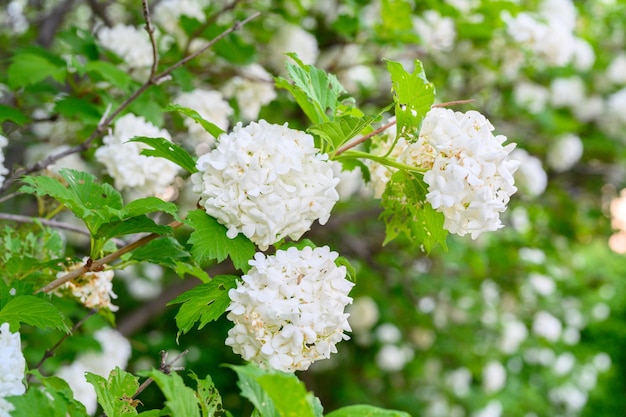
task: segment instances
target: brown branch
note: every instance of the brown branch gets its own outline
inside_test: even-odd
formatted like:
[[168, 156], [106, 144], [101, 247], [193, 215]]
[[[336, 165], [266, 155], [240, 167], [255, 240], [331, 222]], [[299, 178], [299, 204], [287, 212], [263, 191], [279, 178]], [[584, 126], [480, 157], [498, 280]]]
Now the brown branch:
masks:
[[235, 8], [241, 0], [234, 0], [232, 3], [226, 6], [206, 20], [206, 21], [192, 32], [188, 39], [184, 48], [184, 55], [189, 54], [189, 49], [192, 41], [200, 35], [203, 31], [217, 20], [220, 16], [226, 12]]
[[30, 167], [18, 169], [13, 173], [11, 177], [6, 179], [0, 190], [0, 195], [4, 192], [21, 177], [43, 169], [62, 158], [71, 154], [83, 152], [90, 148], [93, 141], [102, 135], [117, 116], [142, 94], [153, 85], [156, 85], [166, 80], [172, 72], [211, 48], [219, 41], [233, 32], [239, 30], [247, 23], [260, 15], [260, 12], [256, 12], [244, 20], [235, 22], [231, 27], [223, 32], [212, 40], [204, 47], [198, 51], [182, 59], [169, 67], [157, 75], [153, 75], [133, 93], [118, 106], [110, 115], [100, 122], [93, 133], [82, 143], [58, 153], [47, 157]]
[[[185, 369], [173, 366], [177, 361], [183, 357], [188, 354], [188, 350], [185, 350], [175, 357], [171, 362], [166, 362], [168, 354], [165, 350], [160, 352], [161, 360], [159, 368], [160, 371], [166, 374], [170, 374], [172, 371]], [[136, 392], [132, 397], [133, 400], [150, 385], [154, 380], [150, 377], [139, 386]]]
[[156, 73], [159, 60], [158, 49], [156, 44], [156, 40], [154, 35], [155, 29], [152, 24], [147, 0], [142, 0], [142, 7], [144, 18], [146, 23], [144, 27], [147, 32], [149, 36], [152, 49], [153, 58], [153, 62], [151, 68], [149, 79], [151, 79]]
[[[123, 255], [146, 244], [162, 235], [156, 233], [152, 233], [137, 240], [98, 260], [94, 261], [90, 259], [82, 266], [69, 272], [36, 291], [35, 294], [42, 292], [49, 293], [69, 281], [79, 277], [86, 273], [94, 271], [100, 271], [107, 264], [119, 258]], [[167, 225], [174, 228], [181, 226], [184, 223], [175, 221]]]
[[48, 219], [37, 217], [32, 217], [21, 215], [14, 214], [0, 213], [0, 220], [4, 220], [11, 221], [19, 223], [40, 223], [46, 226], [54, 228], [59, 229], [70, 231], [84, 235], [91, 236], [88, 230], [84, 228], [70, 224]]
[[[31, 369], [39, 370], [45, 361], [55, 355], [55, 352], [65, 340], [77, 330], [92, 316], [97, 312], [97, 309], [91, 309], [86, 316], [76, 323], [75, 323], [69, 333], [65, 333], [51, 348], [46, 350], [43, 356], [40, 360], [34, 367], [30, 368]], [[26, 381], [31, 382], [34, 375], [33, 374], [29, 374]]]
[[351, 143], [344, 145], [343, 147], [336, 151], [334, 155], [336, 156], [362, 143], [374, 136], [381, 133], [387, 129], [395, 125], [397, 120], [393, 120], [387, 124], [360, 138]]
[[441, 103], [431, 105], [432, 108], [437, 108], [448, 107], [452, 105], [462, 104], [466, 104], [475, 102], [475, 100], [473, 99], [468, 99], [464, 100], [458, 100]]

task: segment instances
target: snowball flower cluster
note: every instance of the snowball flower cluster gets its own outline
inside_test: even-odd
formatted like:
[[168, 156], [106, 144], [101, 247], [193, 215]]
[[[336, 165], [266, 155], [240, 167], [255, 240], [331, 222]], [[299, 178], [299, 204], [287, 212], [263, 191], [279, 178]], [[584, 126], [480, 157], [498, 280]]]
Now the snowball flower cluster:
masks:
[[0, 327], [0, 416], [10, 416], [10, 411], [14, 411], [14, 406], [3, 397], [22, 395], [25, 391], [25, 387], [23, 383], [25, 366], [25, 359], [21, 350], [21, 342], [19, 332], [11, 333], [8, 323], [3, 323]]
[[483, 115], [475, 111], [463, 113], [441, 108], [434, 108], [428, 112], [423, 122], [418, 141], [407, 150], [404, 163], [410, 163], [418, 156], [418, 161], [414, 165], [429, 169], [424, 175], [424, 180], [428, 185], [427, 199], [434, 208], [445, 215], [444, 227], [449, 231], [462, 236], [469, 233], [474, 240], [484, 231], [493, 231], [503, 227], [498, 215], [505, 210], [511, 196], [517, 189], [514, 185], [513, 175], [520, 162], [508, 158], [516, 144], [502, 145], [506, 138], [502, 135], [493, 136], [494, 127]]
[[264, 250], [287, 236], [297, 241], [316, 219], [325, 224], [335, 203], [340, 198], [335, 188], [339, 180], [334, 176], [331, 162], [315, 148], [313, 137], [303, 132], [291, 129], [284, 125], [274, 125], [262, 120], [245, 126], [239, 122], [230, 134], [222, 134], [215, 149], [199, 158], [197, 162], [198, 173], [192, 174], [193, 190], [201, 195], [200, 202], [208, 214], [214, 217], [228, 228], [227, 237], [233, 238], [242, 233]]
[[442, 51], [444, 52], [452, 50], [456, 36], [455, 24], [453, 19], [449, 17], [442, 17], [438, 11], [434, 10], [428, 10], [423, 13], [421, 17], [417, 17], [413, 19], [413, 25], [414, 29], [421, 39], [424, 45], [427, 50]]
[[519, 168], [514, 175], [515, 182], [522, 193], [530, 197], [535, 197], [541, 195], [546, 189], [548, 181], [548, 177], [539, 158], [531, 155], [523, 149], [515, 149], [510, 155], [512, 159], [520, 162]]
[[118, 24], [110, 28], [104, 27], [98, 31], [97, 35], [99, 43], [105, 48], [110, 50], [123, 59], [124, 65], [132, 69], [139, 69], [138, 76], [142, 77], [147, 74], [147, 69], [153, 64], [153, 54], [152, 47], [147, 32], [130, 25]]
[[148, 122], [142, 117], [127, 113], [116, 122], [114, 130], [103, 138], [103, 145], [95, 151], [95, 159], [105, 165], [107, 172], [114, 180], [116, 189], [131, 191], [134, 197], [158, 196], [167, 192], [167, 188], [172, 184], [176, 177], [179, 169], [177, 165], [167, 159], [141, 155], [140, 152], [149, 146], [138, 142], [127, 142], [135, 136], [160, 137], [171, 141], [171, 136], [166, 130], [160, 129]]
[[85, 372], [93, 373], [101, 376], [107, 378], [110, 372], [116, 367], [125, 368], [131, 355], [131, 347], [130, 343], [122, 334], [115, 330], [110, 328], [102, 328], [94, 333], [94, 337], [101, 345], [103, 351], [88, 351], [80, 354], [73, 363], [60, 368], [56, 375], [60, 378], [66, 381], [72, 390], [75, 398], [85, 405], [88, 414], [93, 415], [97, 409], [97, 398], [96, 393], [93, 387], [85, 378]]
[[564, 172], [570, 169], [579, 161], [583, 154], [583, 144], [581, 140], [577, 135], [571, 134], [567, 134], [560, 137], [549, 147], [547, 155], [547, 164], [553, 169], [558, 172]]
[[298, 25], [287, 24], [282, 26], [273, 37], [268, 46], [268, 56], [267, 64], [277, 71], [281, 72], [285, 72], [285, 63], [289, 58], [284, 54], [289, 53], [296, 53], [299, 59], [305, 64], [314, 64], [318, 58], [319, 52], [318, 44], [315, 36]]
[[[76, 298], [87, 308], [107, 308], [113, 311], [117, 311], [119, 307], [112, 304], [111, 299], [116, 299], [117, 295], [113, 292], [112, 283], [115, 271], [109, 270], [97, 272], [87, 272], [77, 278], [67, 282], [56, 291], [61, 294], [67, 293]], [[80, 268], [84, 265], [88, 258], [84, 257], [83, 262], [72, 265], [67, 271], [59, 272], [57, 278], [61, 277], [70, 271]]]
[[6, 145], [7, 147], [8, 142], [7, 138], [1, 135], [0, 136], [0, 186], [2, 186], [4, 182], [5, 178], [5, 175], [9, 173], [9, 171], [4, 165], [4, 160], [5, 160], [3, 151], [2, 150]]
[[252, 267], [235, 289], [229, 291], [230, 302], [227, 318], [236, 324], [229, 330], [226, 344], [246, 360], [286, 372], [308, 369], [315, 360], [329, 358], [331, 353], [337, 352], [336, 343], [349, 338], [344, 332], [351, 330], [344, 309], [353, 300], [347, 295], [354, 284], [346, 279], [346, 268], [335, 264], [338, 255], [326, 246], [313, 249], [309, 247], [299, 250], [293, 247], [286, 250], [278, 250], [274, 256], [267, 256], [258, 252], [250, 263]]
[[[193, 109], [204, 119], [214, 124], [222, 130], [228, 129], [229, 125], [229, 117], [233, 114], [233, 110], [220, 92], [201, 89], [196, 89], [192, 91], [179, 94], [174, 101], [181, 106]], [[198, 123], [190, 118], [186, 118], [184, 123], [188, 130], [197, 155], [201, 155], [210, 151], [213, 147], [215, 143], [215, 138], [209, 133]]]
[[226, 97], [230, 98], [234, 97], [237, 101], [242, 118], [249, 121], [256, 120], [262, 107], [276, 98], [276, 92], [274, 88], [274, 82], [271, 75], [259, 64], [252, 64], [241, 69], [239, 75], [235, 75], [224, 85], [223, 92]]
[[206, 20], [205, 14], [203, 10], [208, 4], [209, 0], [164, 0], [156, 3], [153, 13], [153, 20], [167, 33], [173, 35], [178, 41], [181, 46], [186, 42], [188, 38], [184, 31], [179, 25], [180, 16], [185, 16], [197, 20], [203, 24]]

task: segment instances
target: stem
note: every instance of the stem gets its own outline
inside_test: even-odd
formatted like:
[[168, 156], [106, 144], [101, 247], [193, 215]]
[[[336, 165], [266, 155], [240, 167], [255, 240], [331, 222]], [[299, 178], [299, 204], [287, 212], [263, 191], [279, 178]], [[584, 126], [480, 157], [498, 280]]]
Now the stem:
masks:
[[[58, 278], [36, 291], [35, 294], [42, 292], [49, 293], [67, 282], [80, 276], [88, 272], [99, 271], [107, 264], [119, 258], [123, 255], [146, 244], [162, 235], [156, 233], [152, 233], [135, 241], [100, 259], [92, 262], [88, 262], [81, 267], [71, 271], [64, 275]], [[173, 228], [180, 227], [183, 223], [175, 221], [167, 225]]]
[[[39, 370], [45, 361], [53, 356], [54, 356], [55, 352], [59, 347], [66, 339], [83, 325], [90, 317], [94, 315], [98, 311], [95, 309], [91, 309], [86, 316], [76, 323], [75, 323], [70, 332], [65, 334], [58, 340], [56, 344], [51, 347], [52, 348], [46, 350], [43, 356], [37, 364], [32, 369]], [[27, 378], [27, 382], [31, 382], [34, 375], [30, 373]]]
[[220, 16], [226, 12], [235, 8], [241, 0], [234, 0], [232, 3], [226, 6], [205, 21], [205, 22], [192, 32], [188, 39], [184, 48], [184, 54], [186, 55], [189, 51], [190, 46], [192, 41], [200, 35], [203, 31], [217, 20]]
[[149, 8], [147, 0], [142, 0], [142, 9], [144, 17], [146, 24], [144, 27], [147, 32], [149, 36], [152, 49], [153, 61], [151, 68], [149, 79], [153, 79], [152, 78], [156, 72], [159, 60], [158, 51], [154, 34], [155, 30], [150, 17]]
[[[187, 354], [189, 350], [185, 350], [178, 355], [178, 356], [168, 363], [166, 361], [168, 355], [166, 351], [160, 351], [161, 358], [161, 362], [159, 370], [169, 375], [173, 370], [180, 370], [183, 368], [174, 367], [172, 365]], [[138, 388], [136, 392], [132, 397], [133, 400], [150, 385], [154, 380], [150, 377], [143, 382]]]
[[350, 150], [349, 153], [339, 158], [356, 158], [369, 159], [379, 163], [383, 165], [418, 173], [422, 174], [428, 170], [426, 169], [408, 165], [383, 157], [370, 154], [370, 153], [352, 150]]
[[372, 137], [381, 133], [389, 128], [393, 126], [397, 123], [395, 119], [387, 124], [382, 126], [370, 133], [360, 138], [349, 144], [345, 145], [334, 153], [334, 156], [337, 156], [354, 147], [364, 142]]
[[468, 99], [464, 100], [458, 100], [446, 102], [442, 103], [434, 104], [430, 107], [435, 108], [447, 107], [449, 106], [459, 104], [466, 104], [475, 102], [475, 100], [473, 99]]

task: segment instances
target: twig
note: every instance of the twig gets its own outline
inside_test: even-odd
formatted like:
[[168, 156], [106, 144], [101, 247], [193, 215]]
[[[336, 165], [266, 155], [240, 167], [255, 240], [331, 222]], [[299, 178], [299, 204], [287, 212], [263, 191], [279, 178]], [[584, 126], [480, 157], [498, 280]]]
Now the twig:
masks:
[[364, 142], [374, 136], [381, 133], [387, 129], [395, 125], [397, 120], [394, 120], [384, 125], [370, 133], [358, 139], [351, 143], [345, 145], [334, 153], [335, 156], [340, 154]]
[[[71, 280], [79, 277], [87, 272], [98, 271], [102, 269], [107, 264], [119, 258], [123, 255], [146, 244], [155, 239], [161, 236], [160, 234], [152, 233], [137, 240], [98, 260], [94, 261], [90, 259], [81, 267], [68, 272], [68, 273], [58, 278], [36, 291], [35, 294], [42, 292], [48, 293], [54, 290], [60, 286]], [[181, 226], [184, 223], [175, 221], [167, 225], [174, 228]]]
[[464, 100], [458, 100], [441, 103], [435, 104], [432, 105], [433, 108], [437, 108], [448, 107], [452, 105], [462, 104], [466, 104], [475, 102], [475, 100], [473, 99], [468, 99]]
[[142, 7], [144, 18], [146, 23], [145, 28], [149, 36], [151, 44], [153, 57], [153, 61], [150, 73], [150, 80], [156, 73], [159, 60], [158, 50], [154, 34], [155, 30], [152, 24], [147, 0], [142, 0]]
[[[180, 367], [175, 367], [173, 366], [177, 361], [183, 357], [188, 354], [188, 350], [185, 350], [170, 362], [166, 362], [168, 354], [165, 350], [160, 352], [161, 360], [159, 370], [165, 373], [165, 374], [169, 374], [173, 371], [185, 369]], [[138, 388], [136, 392], [132, 397], [133, 400], [150, 385], [154, 380], [150, 377], [143, 382]]]
[[[46, 350], [43, 356], [40, 360], [32, 369], [39, 370], [45, 361], [53, 356], [54, 356], [55, 352], [64, 341], [77, 330], [92, 316], [97, 312], [97, 309], [91, 309], [86, 316], [76, 323], [75, 323], [70, 332], [65, 334], [58, 340], [56, 344], [51, 347], [52, 348]], [[33, 374], [29, 374], [27, 378], [28, 383], [32, 381]]]
[[241, 0], [234, 0], [232, 3], [226, 6], [206, 20], [206, 21], [192, 32], [187, 41], [184, 50], [184, 54], [188, 54], [189, 50], [192, 41], [196, 38], [210, 25], [216, 21], [219, 17], [226, 12], [235, 8]]
[[22, 168], [15, 171], [10, 178], [6, 179], [2, 187], [0, 187], [0, 195], [4, 192], [15, 182], [22, 176], [44, 169], [49, 165], [68, 155], [83, 152], [90, 148], [93, 141], [104, 133], [113, 120], [135, 100], [148, 89], [153, 85], [156, 85], [168, 78], [172, 72], [211, 48], [219, 41], [233, 32], [239, 30], [247, 23], [260, 15], [260, 12], [256, 12], [244, 20], [235, 22], [231, 27], [223, 32], [212, 40], [200, 50], [182, 59], [169, 67], [160, 73], [152, 76], [133, 93], [126, 99], [105, 119], [100, 122], [92, 134], [82, 143], [53, 155], [51, 155], [40, 161], [29, 168]]

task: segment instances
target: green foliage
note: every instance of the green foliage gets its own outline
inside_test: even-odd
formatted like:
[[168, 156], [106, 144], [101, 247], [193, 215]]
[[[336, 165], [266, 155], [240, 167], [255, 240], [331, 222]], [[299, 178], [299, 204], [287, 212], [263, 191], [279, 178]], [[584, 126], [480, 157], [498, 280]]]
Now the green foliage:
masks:
[[21, 322], [41, 329], [52, 328], [58, 329], [69, 333], [70, 329], [67, 324], [65, 318], [59, 309], [45, 299], [30, 295], [20, 295], [10, 299], [0, 310], [0, 323], [8, 322], [13, 332], [17, 331]]
[[126, 92], [132, 84], [133, 86], [133, 80], [127, 72], [120, 69], [115, 65], [106, 61], [88, 61], [82, 70], [96, 80], [101, 79], [108, 82]]
[[168, 303], [168, 305], [181, 304], [179, 311], [176, 316], [176, 323], [179, 330], [178, 335], [186, 333], [193, 328], [196, 322], [199, 322], [198, 329], [202, 329], [208, 323], [216, 320], [223, 314], [230, 303], [230, 299], [228, 295], [229, 290], [236, 287], [238, 277], [229, 275], [219, 275], [214, 277], [208, 282], [200, 285], [180, 295]]
[[350, 417], [354, 416], [365, 417], [410, 417], [410, 414], [401, 411], [381, 409], [377, 407], [366, 405], [353, 405], [338, 409], [326, 415], [326, 417]]
[[[180, 113], [190, 118], [202, 126], [206, 131], [216, 138], [225, 133], [221, 128], [211, 122], [206, 120], [196, 111], [192, 109], [181, 106], [177, 104], [172, 103], [167, 106], [164, 111], [174, 112], [175, 111]], [[194, 172], [196, 171], [191, 171], [187, 170], [190, 172]]]
[[27, 48], [16, 54], [11, 58], [11, 63], [7, 70], [7, 80], [10, 87], [14, 89], [24, 87], [41, 82], [49, 77], [58, 82], [62, 82], [66, 75], [66, 66], [64, 61], [60, 58], [40, 48], [31, 47]]
[[345, 91], [335, 76], [311, 65], [306, 65], [294, 54], [290, 53], [288, 54], [296, 63], [287, 63], [287, 71], [294, 84], [282, 77], [276, 78], [276, 87], [285, 89], [291, 93], [300, 107], [311, 121], [315, 124], [319, 124], [329, 122], [333, 120], [336, 112], [339, 95]]
[[141, 154], [146, 156], [161, 157], [171, 161], [191, 173], [197, 172], [194, 160], [182, 147], [164, 138], [142, 137], [135, 137], [129, 140], [131, 142], [140, 142], [152, 147], [154, 149], [142, 149]]
[[215, 386], [210, 375], [207, 375], [204, 379], [200, 379], [193, 371], [189, 375], [196, 381], [197, 387], [197, 395], [200, 407], [202, 417], [213, 417], [219, 412], [224, 411], [222, 405], [222, 400], [218, 390]]
[[7, 121], [13, 122], [17, 125], [21, 126], [29, 122], [30, 118], [24, 114], [24, 113], [17, 109], [4, 104], [0, 104], [0, 124], [1, 124]]
[[[81, 408], [77, 405], [68, 404], [69, 401], [60, 393], [53, 390], [49, 390], [45, 391], [37, 389], [31, 389], [21, 396], [8, 397], [4, 397], [14, 405], [15, 410], [11, 411], [11, 417], [31, 417], [35, 416], [58, 417], [87, 417], [88, 415], [83, 407]], [[52, 395], [51, 399], [48, 395]]]
[[204, 264], [212, 260], [216, 260], [220, 262], [230, 257], [235, 267], [245, 272], [249, 269], [248, 261], [252, 258], [255, 252], [255, 246], [248, 238], [241, 234], [232, 239], [226, 236], [227, 231], [226, 227], [218, 223], [217, 220], [210, 216], [203, 210], [195, 210], [188, 213], [185, 222], [194, 229], [187, 243], [191, 245], [191, 253], [198, 264]]
[[434, 102], [435, 94], [435, 88], [433, 84], [427, 80], [421, 61], [415, 60], [415, 67], [413, 73], [409, 73], [404, 69], [400, 63], [388, 60], [387, 63], [387, 68], [390, 73], [393, 87], [395, 107], [395, 112], [397, 123], [397, 137], [403, 136], [408, 140], [415, 140], [419, 132], [422, 121]]
[[264, 417], [294, 416], [303, 417], [321, 417], [321, 409], [316, 398], [306, 390], [303, 383], [293, 374], [284, 373], [270, 370], [263, 370], [252, 364], [242, 366], [230, 366], [237, 374], [239, 379], [237, 383], [243, 396], [252, 402], [258, 412]]
[[207, 273], [195, 264], [191, 255], [177, 240], [172, 237], [167, 236], [150, 241], [149, 243], [133, 251], [131, 255], [131, 259], [139, 262], [148, 262], [169, 268], [174, 271], [182, 278], [186, 273], [195, 276], [204, 282], [208, 282], [210, 279]]
[[175, 417], [200, 417], [199, 403], [199, 399], [196, 395], [195, 391], [185, 385], [181, 377], [177, 373], [166, 374], [157, 370], [152, 370], [149, 375], [159, 387], [163, 393], [166, 399], [165, 404], [167, 408], [168, 415]]
[[438, 243], [445, 249], [447, 248], [446, 241], [447, 231], [443, 228], [444, 218], [443, 214], [435, 210], [426, 201], [427, 186], [424, 182], [422, 176], [403, 171], [398, 171], [392, 177], [383, 193], [381, 205], [383, 209], [380, 217], [386, 224], [386, 237], [383, 244], [386, 244], [403, 233], [410, 241], [413, 246], [422, 246], [426, 252], [430, 252]]
[[139, 386], [137, 377], [116, 367], [110, 373], [107, 379], [99, 375], [88, 372], [86, 374], [86, 379], [95, 389], [97, 396], [98, 402], [108, 417], [124, 417], [137, 416], [138, 414], [132, 399], [136, 392]]

